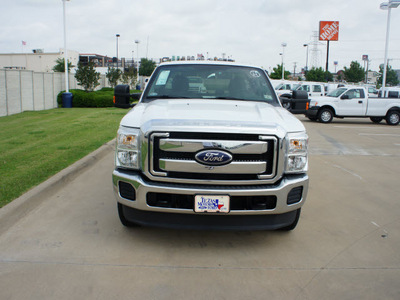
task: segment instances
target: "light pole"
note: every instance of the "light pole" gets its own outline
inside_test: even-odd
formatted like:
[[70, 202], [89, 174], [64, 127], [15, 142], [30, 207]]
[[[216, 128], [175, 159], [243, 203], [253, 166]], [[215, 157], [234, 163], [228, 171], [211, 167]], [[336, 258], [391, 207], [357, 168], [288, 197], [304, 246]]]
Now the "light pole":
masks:
[[305, 74], [307, 73], [308, 69], [308, 48], [309, 44], [304, 44], [303, 47], [306, 47], [306, 63]]
[[387, 73], [388, 47], [389, 39], [390, 23], [391, 9], [393, 8], [397, 8], [400, 4], [400, 0], [389, 0], [388, 2], [384, 2], [380, 4], [380, 8], [384, 10], [388, 10], [387, 22], [386, 37], [385, 47], [384, 66], [383, 71], [382, 88], [382, 92], [383, 98], [385, 94], [386, 78]]
[[137, 77], [139, 83], [139, 54], [138, 47], [140, 42], [139, 40], [135, 40], [135, 42], [137, 45]]
[[118, 53], [119, 55], [118, 50], [118, 39], [120, 36], [120, 34], [116, 34], [116, 51], [117, 65], [117, 69], [118, 67]]
[[67, 49], [66, 30], [66, 7], [65, 2], [71, 0], [62, 0], [63, 4], [63, 18], [64, 36], [64, 53], [65, 79], [66, 93], [69, 93], [69, 87], [68, 72], [68, 68]]
[[283, 49], [282, 54], [282, 80], [284, 80], [284, 49], [287, 45], [287, 43], [282, 43], [281, 45]]

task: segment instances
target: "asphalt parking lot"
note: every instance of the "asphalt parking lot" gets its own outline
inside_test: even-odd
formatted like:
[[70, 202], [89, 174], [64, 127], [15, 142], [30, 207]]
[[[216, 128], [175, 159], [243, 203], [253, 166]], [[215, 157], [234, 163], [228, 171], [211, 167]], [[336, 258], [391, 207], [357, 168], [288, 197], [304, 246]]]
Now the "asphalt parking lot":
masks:
[[113, 147], [109, 146], [95, 160], [36, 198], [36, 205], [32, 205], [16, 220], [9, 221], [8, 207], [1, 209], [0, 248], [0, 299], [400, 299], [400, 126], [389, 126], [384, 123], [375, 125], [367, 119], [336, 119], [330, 124], [319, 124], [299, 116], [306, 126], [310, 139], [310, 189], [298, 226], [293, 232], [223, 232], [185, 231], [148, 228], [127, 229], [120, 224], [112, 191], [111, 174], [113, 167]]

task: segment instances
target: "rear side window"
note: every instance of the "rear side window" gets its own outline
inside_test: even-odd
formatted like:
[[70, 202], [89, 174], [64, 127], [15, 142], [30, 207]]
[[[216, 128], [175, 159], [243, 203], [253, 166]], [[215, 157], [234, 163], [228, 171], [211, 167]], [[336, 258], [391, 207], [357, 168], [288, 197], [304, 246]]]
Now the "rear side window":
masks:
[[313, 92], [322, 92], [322, 90], [320, 85], [313, 85]]

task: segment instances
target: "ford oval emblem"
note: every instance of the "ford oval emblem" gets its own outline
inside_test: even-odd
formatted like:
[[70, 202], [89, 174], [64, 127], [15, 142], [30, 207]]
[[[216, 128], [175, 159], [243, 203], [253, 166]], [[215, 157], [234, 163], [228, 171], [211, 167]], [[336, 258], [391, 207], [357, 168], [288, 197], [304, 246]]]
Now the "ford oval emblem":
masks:
[[231, 154], [227, 152], [218, 150], [205, 150], [196, 154], [195, 158], [197, 162], [201, 163], [201, 164], [213, 166], [218, 166], [228, 164], [232, 161], [233, 158]]

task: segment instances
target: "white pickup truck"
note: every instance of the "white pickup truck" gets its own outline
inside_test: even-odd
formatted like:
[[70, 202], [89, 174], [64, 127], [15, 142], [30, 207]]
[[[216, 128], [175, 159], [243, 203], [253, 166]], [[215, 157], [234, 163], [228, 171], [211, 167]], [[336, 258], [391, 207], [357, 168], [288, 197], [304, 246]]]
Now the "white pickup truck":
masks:
[[277, 91], [278, 96], [289, 98], [291, 98], [294, 90], [299, 91], [305, 91], [309, 97], [317, 97], [324, 96], [325, 94], [325, 87], [323, 83], [315, 82], [298, 82], [295, 84], [293, 84], [293, 89], [289, 91]]
[[334, 117], [342, 118], [347, 117], [369, 117], [373, 123], [378, 123], [385, 119], [388, 125], [397, 125], [400, 121], [400, 99], [390, 98], [368, 98], [366, 89], [363, 87], [343, 87], [332, 91], [325, 96], [310, 100], [309, 107], [305, 115], [311, 120], [318, 120], [323, 123], [330, 123]]
[[[175, 228], [249, 230], [272, 230], [276, 229], [291, 230], [295, 228], [308, 192], [308, 138], [303, 124], [281, 105], [265, 71], [256, 67], [225, 62], [190, 62], [164, 63], [157, 67], [141, 95], [129, 95], [129, 86], [120, 85], [115, 88], [115, 106], [129, 108], [131, 97], [141, 98], [138, 103], [122, 120], [118, 132], [115, 156], [115, 167], [112, 177], [121, 223], [126, 226], [142, 225]], [[190, 85], [191, 77], [201, 84], [201, 88], [193, 89]]]

